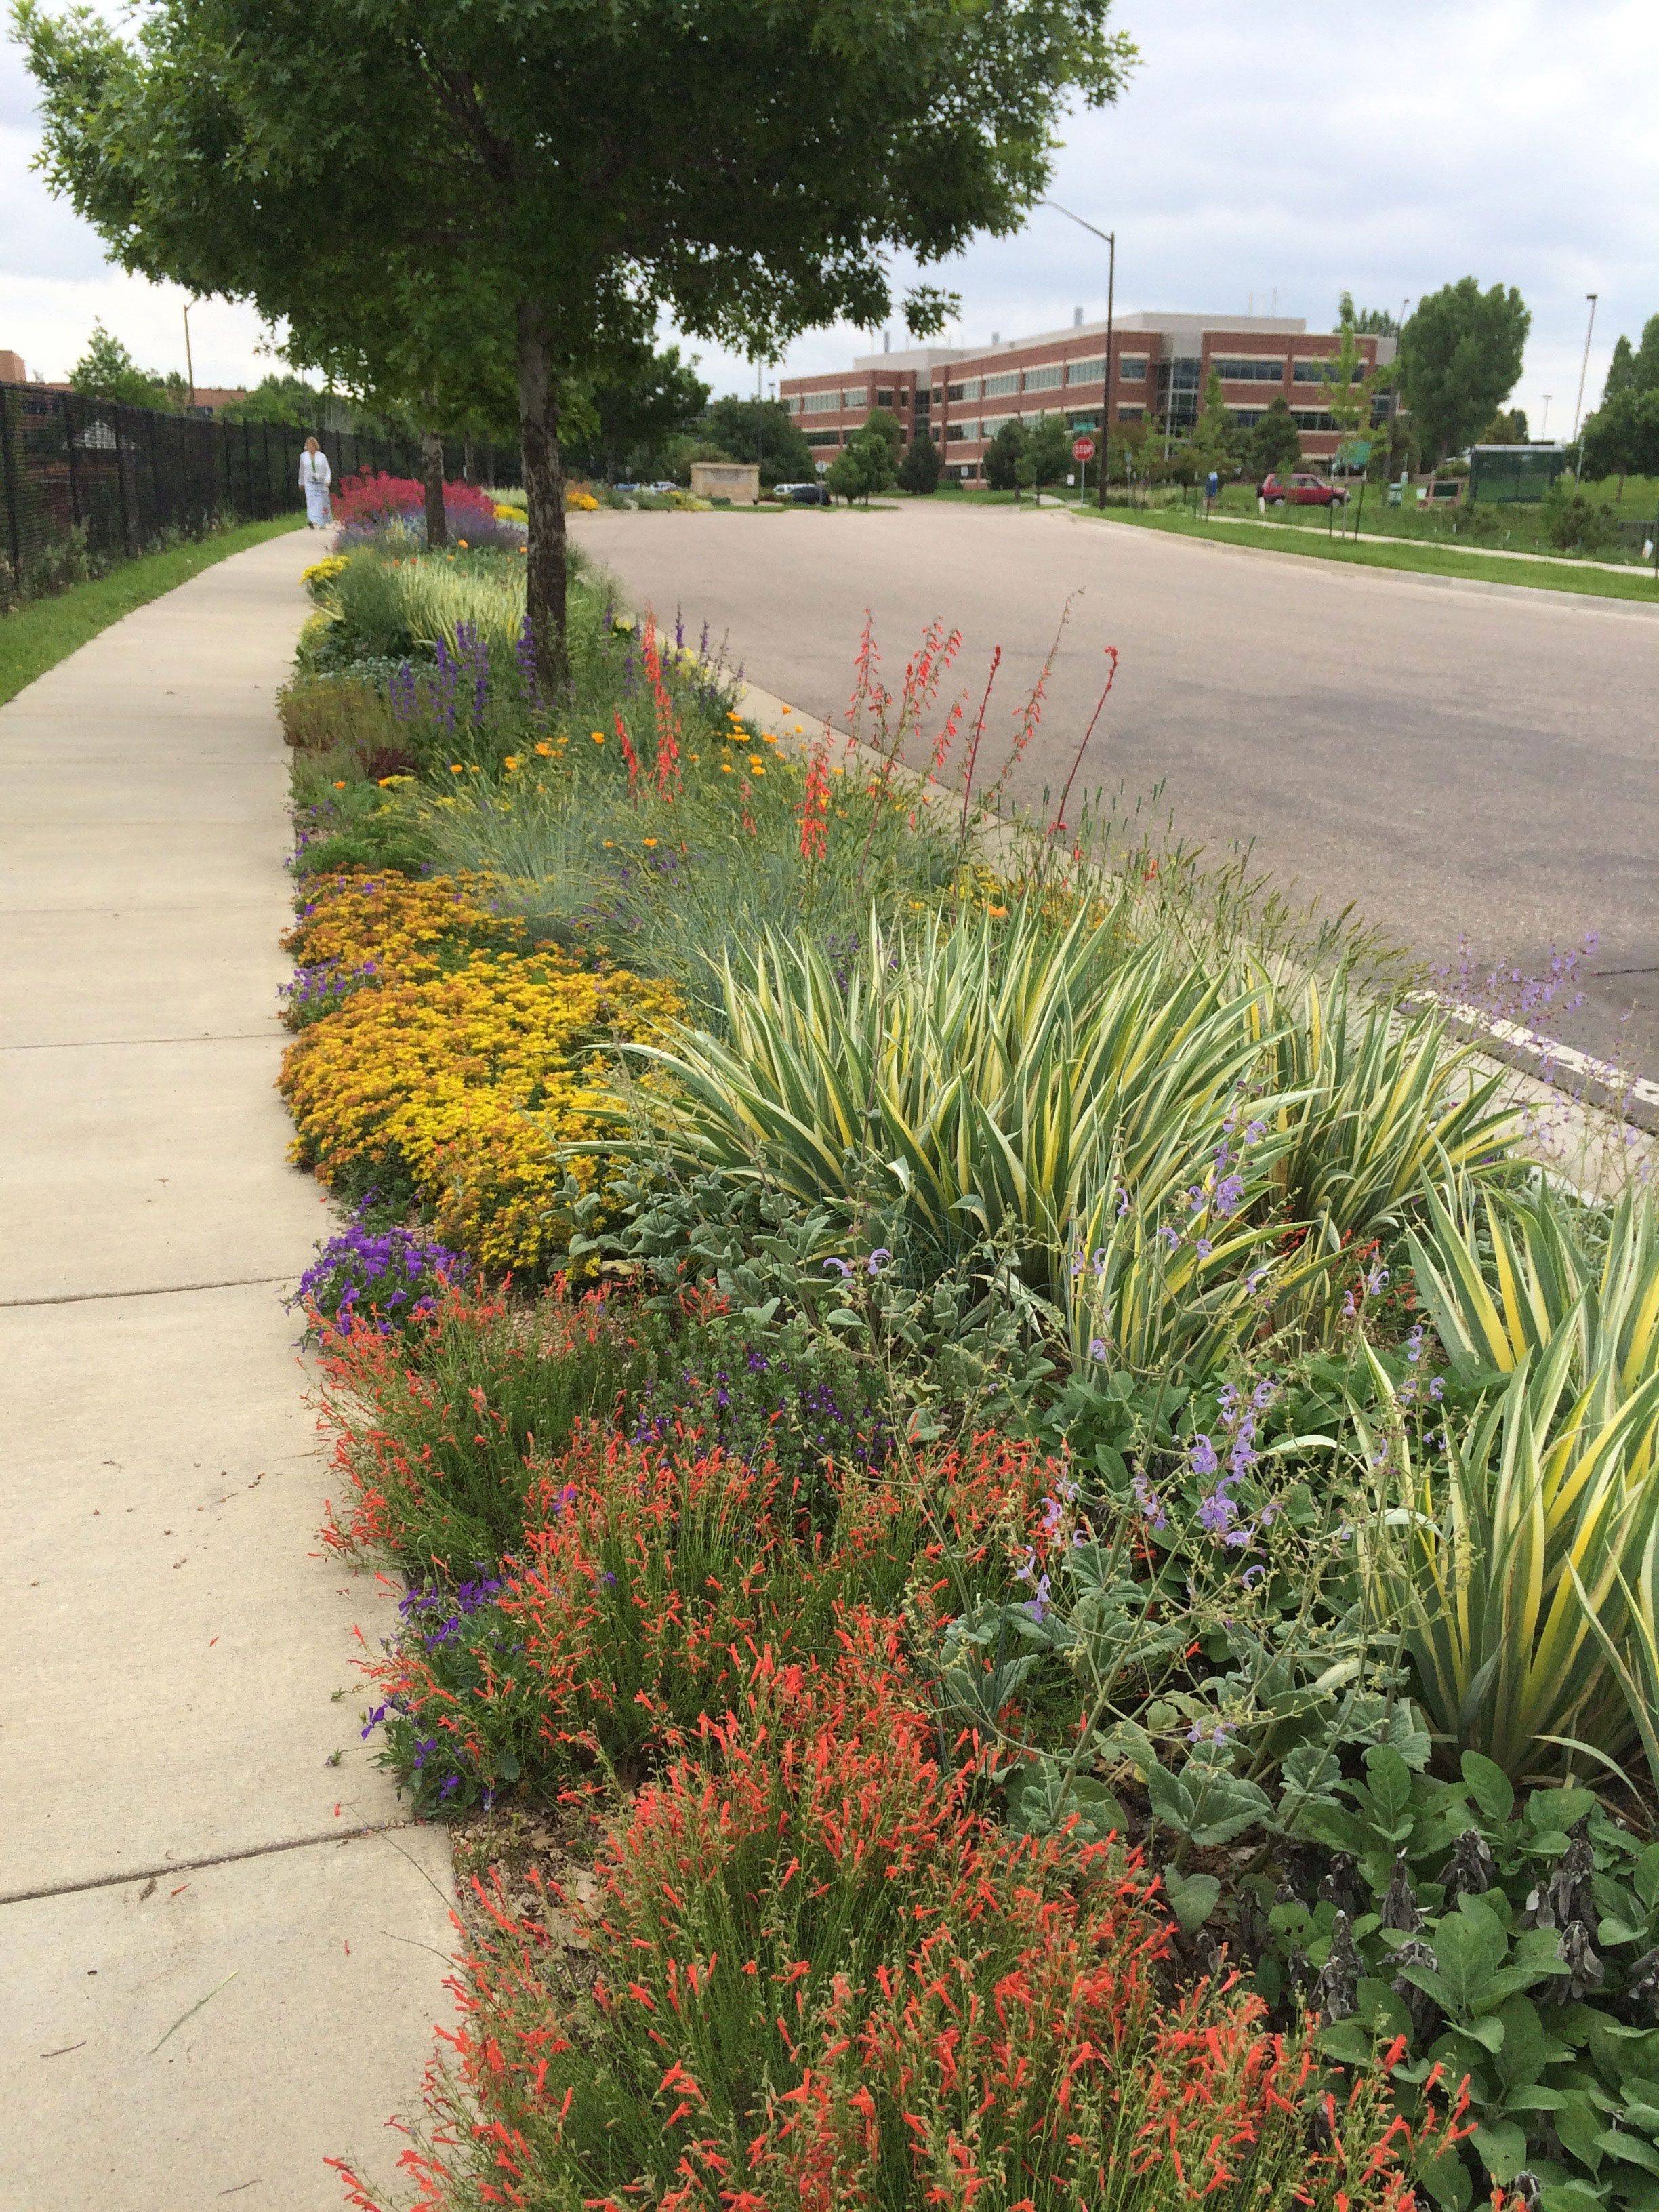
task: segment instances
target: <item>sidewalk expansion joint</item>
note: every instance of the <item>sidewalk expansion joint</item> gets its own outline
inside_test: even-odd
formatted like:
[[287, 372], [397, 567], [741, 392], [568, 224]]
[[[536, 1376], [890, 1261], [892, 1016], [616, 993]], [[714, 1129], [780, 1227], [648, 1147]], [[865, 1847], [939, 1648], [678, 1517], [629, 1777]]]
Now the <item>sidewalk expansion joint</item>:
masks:
[[143, 1037], [95, 1038], [17, 1043], [0, 1046], [0, 1052], [15, 1053], [82, 1049], [93, 1050], [164, 1045], [188, 1045], [227, 1042], [260, 1041], [279, 1036], [281, 1033], [274, 1027], [251, 1032], [206, 1032]]
[[0, 1299], [0, 1310], [60, 1305], [70, 1304], [170, 1296], [203, 1291], [280, 1284], [297, 1279], [294, 1271], [268, 1277], [220, 1279], [169, 1285], [129, 1287], [112, 1291], [66, 1293], [32, 1297]]
[[331, 1830], [185, 1860], [167, 1860], [123, 1872], [0, 1893], [0, 1906], [130, 1885], [182, 1872], [188, 1873], [317, 1846], [392, 1833], [427, 1825], [413, 1819], [404, 1818]]

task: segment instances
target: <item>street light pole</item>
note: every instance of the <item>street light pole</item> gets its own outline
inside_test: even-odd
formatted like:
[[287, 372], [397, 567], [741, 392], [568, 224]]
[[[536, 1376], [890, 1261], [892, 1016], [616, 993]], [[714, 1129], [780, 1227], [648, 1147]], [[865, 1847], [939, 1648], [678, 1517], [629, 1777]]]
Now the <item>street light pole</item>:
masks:
[[196, 393], [189, 318], [193, 301], [187, 301], [183, 307], [183, 316], [187, 364], [187, 375], [190, 390], [190, 406], [193, 416], [196, 410]]
[[1105, 232], [1050, 199], [1040, 204], [1062, 214], [1109, 245], [1108, 313], [1105, 346], [1101, 451], [1097, 472], [1097, 502], [1103, 510], [1105, 507], [1112, 398], [1115, 248], [1115, 232]]
[[[1579, 427], [1597, 297], [1597, 294], [1592, 293], [1586, 295], [1589, 304], [1589, 311], [1572, 433], [1572, 441], [1576, 444], [1578, 438]], [[1574, 467], [1575, 482], [1582, 480], [1581, 463], [1576, 458]]]

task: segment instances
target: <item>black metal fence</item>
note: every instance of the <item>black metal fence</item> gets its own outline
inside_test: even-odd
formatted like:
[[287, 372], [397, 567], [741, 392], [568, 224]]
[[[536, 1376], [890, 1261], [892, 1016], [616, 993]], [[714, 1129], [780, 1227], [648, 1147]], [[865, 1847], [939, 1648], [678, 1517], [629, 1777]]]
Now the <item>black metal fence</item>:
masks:
[[329, 459], [336, 483], [362, 468], [411, 477], [420, 471], [415, 447], [351, 434], [173, 415], [29, 385], [0, 384], [0, 609], [83, 580], [177, 535], [197, 536], [222, 521], [265, 519], [302, 505], [297, 465], [307, 435], [316, 434]]

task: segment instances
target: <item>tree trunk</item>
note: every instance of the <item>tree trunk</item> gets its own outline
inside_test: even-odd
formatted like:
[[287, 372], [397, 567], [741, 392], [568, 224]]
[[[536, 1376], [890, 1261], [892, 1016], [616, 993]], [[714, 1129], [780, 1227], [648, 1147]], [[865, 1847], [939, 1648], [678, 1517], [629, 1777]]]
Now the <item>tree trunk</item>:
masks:
[[552, 392], [550, 347], [544, 311], [534, 305], [521, 304], [517, 313], [517, 353], [520, 420], [528, 526], [526, 608], [536, 677], [545, 697], [556, 697], [568, 687], [569, 673], [567, 637], [568, 580], [564, 467], [558, 434], [559, 410]]
[[443, 492], [444, 453], [441, 439], [434, 432], [423, 430], [420, 435], [427, 545], [429, 550], [443, 549], [448, 543]]
[[463, 480], [470, 483], [475, 481], [475, 459], [474, 441], [471, 435], [467, 435], [463, 441]]

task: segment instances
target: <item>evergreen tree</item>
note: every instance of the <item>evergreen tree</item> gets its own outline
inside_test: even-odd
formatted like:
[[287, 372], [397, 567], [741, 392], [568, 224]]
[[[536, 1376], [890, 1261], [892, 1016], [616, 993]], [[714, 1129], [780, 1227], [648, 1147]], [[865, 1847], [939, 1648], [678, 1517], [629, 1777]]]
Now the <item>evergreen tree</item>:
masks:
[[1632, 362], [1632, 386], [1637, 392], [1648, 392], [1659, 390], [1659, 313], [1649, 319], [1644, 326], [1641, 339]]
[[938, 447], [924, 431], [915, 436], [906, 451], [898, 472], [898, 482], [901, 488], [909, 493], [919, 495], [931, 495], [937, 489], [942, 474], [942, 465]]
[[1633, 353], [1628, 337], [1621, 334], [1616, 342], [1610, 362], [1602, 397], [1604, 405], [1623, 392], [1635, 388]]
[[1025, 428], [1017, 417], [1004, 418], [987, 447], [982, 466], [986, 483], [990, 489], [1019, 490], [1019, 464], [1024, 454], [1026, 439]]
[[1251, 430], [1249, 453], [1249, 470], [1260, 481], [1273, 474], [1284, 475], [1302, 460], [1301, 436], [1282, 392], [1275, 396], [1261, 421]]

